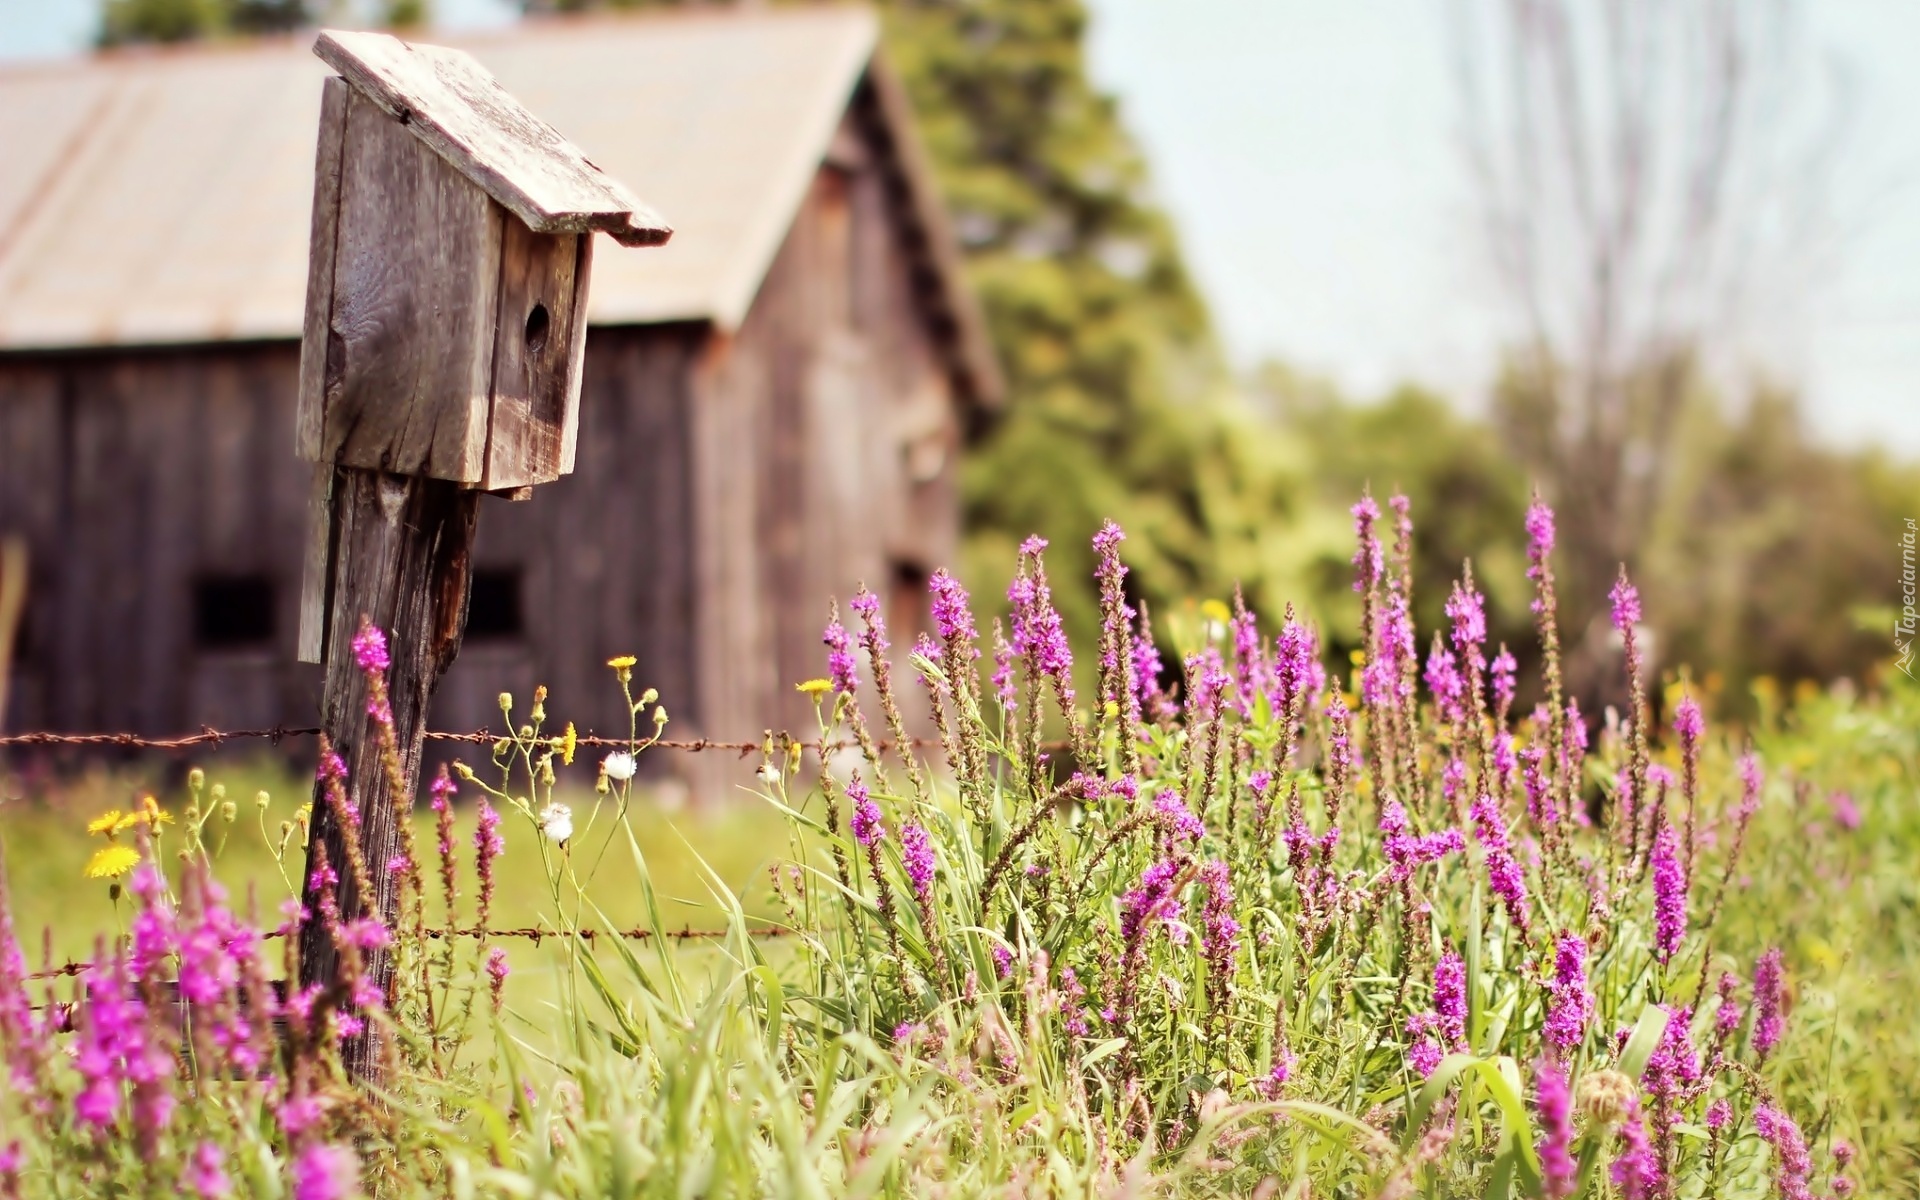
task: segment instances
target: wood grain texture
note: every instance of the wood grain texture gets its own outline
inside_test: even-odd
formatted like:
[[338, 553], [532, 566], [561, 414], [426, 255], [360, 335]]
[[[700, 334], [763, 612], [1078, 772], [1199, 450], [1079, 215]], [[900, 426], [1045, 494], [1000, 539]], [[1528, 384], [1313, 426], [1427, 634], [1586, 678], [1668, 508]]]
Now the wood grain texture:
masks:
[[336, 238], [341, 172], [348, 105], [348, 84], [334, 77], [323, 82], [321, 115], [317, 144], [306, 301], [301, 349], [296, 430], [296, 453], [306, 461], [318, 461], [322, 452], [329, 322], [334, 287]]
[[594, 237], [584, 235], [578, 238], [572, 304], [571, 340], [568, 349], [569, 375], [562, 407], [562, 425], [558, 474], [565, 475], [574, 471], [580, 418], [580, 405], [585, 373], [585, 349], [589, 322], [588, 317]]
[[388, 112], [406, 123], [415, 136], [536, 231], [546, 233], [605, 231], [627, 246], [654, 245], [667, 241], [672, 229], [622, 185], [609, 177], [547, 123], [528, 111], [467, 53], [442, 47], [410, 44], [386, 34], [322, 31], [313, 51]]
[[551, 481], [560, 476], [568, 425], [567, 404], [576, 393], [580, 359], [573, 356], [578, 243], [588, 235], [535, 233], [517, 220], [506, 220], [504, 226], [485, 467], [480, 486], [488, 490], [513, 489]]
[[307, 510], [307, 532], [299, 570], [300, 592], [296, 656], [303, 663], [325, 662], [333, 566], [333, 492], [336, 470], [332, 463], [315, 463]]
[[474, 483], [483, 473], [505, 212], [365, 97], [356, 91], [349, 97], [326, 370], [326, 407], [320, 460], [358, 467]]
[[[316, 848], [322, 846], [342, 877], [337, 899], [345, 919], [376, 912], [391, 926], [397, 915], [397, 877], [382, 868], [399, 849], [399, 825], [410, 811], [417, 781], [429, 701], [458, 650], [465, 624], [479, 493], [450, 482], [340, 467], [334, 483], [334, 601], [330, 616], [321, 725], [348, 769], [347, 796], [361, 816], [357, 843], [370, 868], [371, 896], [361, 895], [345, 871], [347, 830], [340, 828], [316, 783], [307, 879], [311, 880]], [[367, 683], [350, 645], [363, 617], [387, 633], [392, 661], [388, 689], [403, 784], [396, 795], [380, 763], [374, 721], [367, 713]], [[338, 958], [330, 936], [317, 920], [302, 928], [299, 974], [303, 985], [332, 980]], [[343, 1048], [343, 1060], [356, 1075], [373, 1075], [381, 1056], [372, 1027]], [[368, 955], [375, 980], [390, 990], [392, 963], [384, 951]], [[303, 902], [316, 913], [318, 896], [309, 888]]]

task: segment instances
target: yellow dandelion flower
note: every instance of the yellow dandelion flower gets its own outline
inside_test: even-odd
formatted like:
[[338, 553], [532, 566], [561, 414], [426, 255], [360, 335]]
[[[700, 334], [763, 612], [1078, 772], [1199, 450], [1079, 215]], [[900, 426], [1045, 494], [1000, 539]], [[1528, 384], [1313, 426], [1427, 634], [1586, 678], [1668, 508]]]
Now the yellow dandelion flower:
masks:
[[816, 678], [807, 680], [796, 685], [796, 691], [812, 696], [819, 696], [831, 691], [833, 686], [831, 680], [824, 678]]
[[607, 660], [607, 665], [617, 671], [630, 669], [636, 665], [637, 659], [631, 655], [620, 655]]
[[1209, 619], [1223, 625], [1232, 622], [1232, 613], [1225, 603], [1217, 599], [1210, 599], [1203, 602], [1200, 606], [1201, 613]]
[[111, 809], [87, 823], [87, 832], [91, 834], [105, 834], [110, 836], [120, 829], [119, 823], [124, 815], [117, 809]]
[[577, 747], [577, 732], [574, 723], [569, 722], [560, 741], [559, 749], [563, 765], [570, 765], [573, 761]]
[[118, 879], [128, 874], [141, 860], [138, 852], [126, 846], [113, 845], [102, 848], [93, 855], [84, 869], [85, 876], [90, 879]]

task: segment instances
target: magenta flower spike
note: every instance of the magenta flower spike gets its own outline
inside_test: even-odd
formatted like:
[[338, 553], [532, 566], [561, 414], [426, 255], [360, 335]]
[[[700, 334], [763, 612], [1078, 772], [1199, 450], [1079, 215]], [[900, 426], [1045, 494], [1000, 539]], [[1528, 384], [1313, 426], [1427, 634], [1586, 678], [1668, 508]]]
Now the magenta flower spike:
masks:
[[1783, 1036], [1785, 1025], [1783, 1009], [1784, 993], [1784, 972], [1782, 951], [1775, 946], [1764, 953], [1756, 965], [1754, 980], [1754, 1004], [1755, 1018], [1752, 1041], [1756, 1057], [1763, 1062], [1768, 1058]]
[[822, 640], [828, 650], [828, 668], [829, 678], [836, 693], [851, 696], [857, 691], [857, 662], [853, 649], [852, 639], [843, 624], [836, 618], [828, 623], [823, 632]]
[[1686, 932], [1688, 891], [1684, 868], [1680, 861], [1678, 838], [1671, 824], [1662, 822], [1653, 847], [1652, 866], [1655, 900], [1655, 942], [1656, 956], [1662, 964], [1668, 963], [1679, 950]]
[[1588, 949], [1584, 940], [1574, 933], [1562, 933], [1556, 941], [1555, 976], [1550, 988], [1550, 1002], [1542, 1033], [1557, 1057], [1568, 1057], [1580, 1045], [1594, 1010], [1594, 999], [1588, 988], [1586, 961]]
[[857, 843], [863, 847], [871, 848], [884, 837], [881, 809], [872, 798], [867, 787], [856, 773], [846, 786], [846, 795], [852, 806], [850, 821], [851, 831]]
[[1551, 1057], [1537, 1063], [1535, 1074], [1535, 1105], [1541, 1132], [1537, 1145], [1543, 1194], [1553, 1200], [1561, 1200], [1574, 1194], [1578, 1180], [1578, 1168], [1572, 1149], [1574, 1131], [1569, 1083], [1563, 1068]]
[[936, 868], [934, 848], [928, 831], [918, 823], [908, 822], [903, 824], [900, 831], [901, 855], [913, 894], [923, 909], [931, 902], [931, 890]]
[[1774, 1149], [1774, 1180], [1777, 1193], [1784, 1200], [1815, 1200], [1810, 1185], [1813, 1167], [1801, 1130], [1791, 1117], [1768, 1103], [1756, 1106], [1753, 1116], [1755, 1129]]
[[1381, 513], [1370, 496], [1364, 497], [1351, 508], [1358, 546], [1352, 562], [1355, 568], [1354, 592], [1366, 593], [1378, 582], [1384, 571], [1384, 552], [1374, 527]]

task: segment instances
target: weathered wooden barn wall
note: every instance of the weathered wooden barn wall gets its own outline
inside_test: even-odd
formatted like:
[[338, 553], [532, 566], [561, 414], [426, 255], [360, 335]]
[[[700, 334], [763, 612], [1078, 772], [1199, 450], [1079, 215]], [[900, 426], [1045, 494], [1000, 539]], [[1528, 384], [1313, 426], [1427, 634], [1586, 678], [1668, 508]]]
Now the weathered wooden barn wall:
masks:
[[[937, 333], [929, 324], [885, 170], [850, 121], [831, 161], [820, 171], [746, 321], [735, 338], [715, 340], [696, 383], [697, 533], [703, 599], [700, 663], [712, 736], [749, 739], [768, 727], [810, 731], [813, 708], [792, 685], [825, 672], [820, 633], [831, 597], [847, 598], [861, 582], [886, 597], [896, 655], [902, 662], [925, 618], [924, 578], [935, 568], [952, 564], [959, 530], [954, 463], [960, 432]], [[902, 675], [903, 696], [912, 703], [917, 685]]]
[[[500, 727], [496, 695], [510, 691], [524, 706], [536, 682], [552, 688], [554, 712], [598, 733], [624, 732], [626, 717], [605, 658], [634, 653], [636, 687], [658, 687], [678, 737], [756, 738], [763, 728], [810, 729], [811, 706], [792, 684], [824, 671], [819, 635], [829, 601], [863, 583], [884, 595], [900, 659], [923, 623], [925, 575], [951, 561], [958, 535], [954, 461], [960, 433], [939, 326], [930, 319], [890, 175], [857, 121], [850, 120], [813, 184], [742, 328], [729, 338], [703, 322], [593, 329], [589, 335], [576, 472], [522, 502], [484, 501], [475, 558], [493, 625], [478, 623], [434, 702], [436, 728]], [[308, 472], [292, 455], [297, 347], [281, 343], [0, 357], [0, 526], [28, 534], [34, 578], [10, 726], [146, 732], [311, 723], [320, 688], [315, 669], [293, 663]], [[272, 617], [258, 638], [194, 627], [225, 586], [230, 605], [265, 587]], [[917, 708], [917, 686], [902, 676], [903, 695]]]
[[[23, 531], [29, 542], [30, 587], [10, 725], [19, 728], [162, 731], [292, 721], [314, 711], [318, 675], [292, 661], [297, 589], [288, 582], [305, 526], [305, 471], [290, 455], [297, 348], [290, 345], [228, 345], [210, 349], [7, 357], [0, 360], [0, 526]], [[259, 579], [277, 580], [260, 630], [195, 630], [196, 606], [246, 607], [249, 591]]]

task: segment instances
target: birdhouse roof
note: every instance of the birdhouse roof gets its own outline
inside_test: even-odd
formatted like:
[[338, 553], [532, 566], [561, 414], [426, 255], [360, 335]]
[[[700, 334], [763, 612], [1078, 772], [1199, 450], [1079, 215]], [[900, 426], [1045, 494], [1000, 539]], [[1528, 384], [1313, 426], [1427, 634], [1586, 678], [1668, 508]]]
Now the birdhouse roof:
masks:
[[[299, 339], [302, 330], [321, 80], [335, 72], [314, 56], [310, 34], [256, 40], [117, 50], [54, 62], [0, 68], [0, 352]], [[512, 27], [437, 38], [468, 52], [522, 104], [561, 131], [594, 164], [673, 218], [672, 240], [641, 255], [604, 249], [594, 257], [589, 321], [602, 326], [703, 320], [732, 331], [745, 319], [863, 82], [873, 87], [923, 236], [904, 240], [906, 252], [919, 256], [957, 335], [961, 364], [981, 398], [992, 404], [1002, 386], [976, 302], [962, 281], [959, 254], [897, 83], [876, 59], [879, 22], [868, 9], [835, 6], [677, 11], [526, 20]]]
[[672, 230], [619, 182], [604, 173], [558, 131], [528, 110], [470, 55], [452, 47], [410, 44], [390, 35], [371, 32], [323, 31], [312, 46], [315, 54], [386, 111], [400, 120], [412, 133], [537, 233], [605, 232], [626, 246], [661, 245]]

